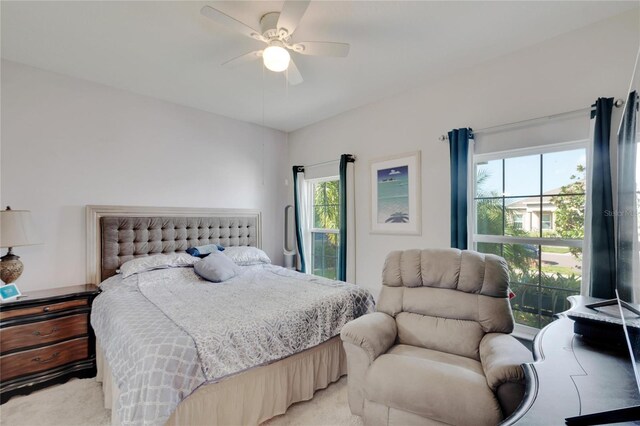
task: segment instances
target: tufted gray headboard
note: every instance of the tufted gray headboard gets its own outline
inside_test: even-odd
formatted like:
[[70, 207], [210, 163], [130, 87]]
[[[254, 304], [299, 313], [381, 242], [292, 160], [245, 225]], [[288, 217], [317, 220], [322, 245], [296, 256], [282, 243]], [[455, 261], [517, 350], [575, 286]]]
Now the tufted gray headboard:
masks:
[[87, 206], [87, 273], [89, 281], [97, 284], [116, 273], [117, 269], [125, 262], [136, 257], [165, 253], [183, 252], [189, 247], [212, 243], [220, 244], [224, 246], [261, 246], [260, 215], [259, 211], [238, 210], [167, 208], [100, 206]]

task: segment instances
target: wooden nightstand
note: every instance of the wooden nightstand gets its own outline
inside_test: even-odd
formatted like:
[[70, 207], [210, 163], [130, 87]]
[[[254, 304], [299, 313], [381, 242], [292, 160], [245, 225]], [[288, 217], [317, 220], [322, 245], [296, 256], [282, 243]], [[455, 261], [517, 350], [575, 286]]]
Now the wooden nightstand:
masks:
[[5, 403], [11, 396], [28, 394], [35, 390], [64, 382], [73, 377], [85, 378], [94, 377], [96, 373], [95, 354], [95, 337], [89, 321], [93, 299], [99, 294], [100, 290], [94, 284], [86, 284], [25, 293], [26, 297], [0, 305], [0, 403]]

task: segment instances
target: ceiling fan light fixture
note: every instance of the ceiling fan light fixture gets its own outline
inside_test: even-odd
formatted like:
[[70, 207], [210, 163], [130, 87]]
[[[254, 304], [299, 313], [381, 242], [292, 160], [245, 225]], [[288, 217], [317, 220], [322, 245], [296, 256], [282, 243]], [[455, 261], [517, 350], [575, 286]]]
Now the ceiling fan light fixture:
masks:
[[266, 68], [274, 72], [280, 72], [284, 71], [288, 68], [291, 58], [289, 52], [284, 48], [280, 46], [276, 45], [269, 45], [263, 52], [263, 62]]

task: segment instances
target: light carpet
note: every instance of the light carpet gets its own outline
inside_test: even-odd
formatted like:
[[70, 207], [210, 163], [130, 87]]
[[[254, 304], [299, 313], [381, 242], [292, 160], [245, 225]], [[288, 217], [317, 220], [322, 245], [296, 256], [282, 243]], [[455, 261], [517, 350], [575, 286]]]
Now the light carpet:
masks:
[[[110, 411], [104, 408], [101, 385], [93, 379], [75, 379], [64, 384], [44, 389], [27, 396], [15, 397], [0, 407], [0, 424], [4, 426], [110, 426]], [[331, 385], [327, 389], [316, 392], [312, 400], [291, 405], [285, 414], [276, 417], [264, 423], [265, 426], [282, 426], [297, 425], [324, 426], [334, 425], [359, 426], [363, 424], [360, 418], [351, 414], [347, 403], [347, 380], [345, 376], [337, 382]]]

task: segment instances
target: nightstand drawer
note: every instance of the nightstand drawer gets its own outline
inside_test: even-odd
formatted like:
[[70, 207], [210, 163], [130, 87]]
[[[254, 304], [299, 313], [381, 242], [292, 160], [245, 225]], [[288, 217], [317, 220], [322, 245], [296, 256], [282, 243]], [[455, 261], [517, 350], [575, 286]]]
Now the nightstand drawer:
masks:
[[11, 318], [24, 316], [41, 314], [59, 311], [76, 307], [87, 306], [89, 301], [86, 299], [77, 299], [63, 302], [47, 304], [36, 306], [27, 307], [19, 309], [8, 310], [0, 312], [0, 320], [3, 320]]
[[80, 338], [42, 348], [35, 349], [8, 355], [0, 356], [0, 371], [3, 381], [19, 376], [43, 371], [75, 361], [88, 358], [88, 338]]
[[87, 314], [79, 314], [50, 320], [43, 321], [0, 329], [0, 352], [4, 353], [11, 350], [26, 347], [34, 346], [86, 334], [88, 333], [88, 318]]

